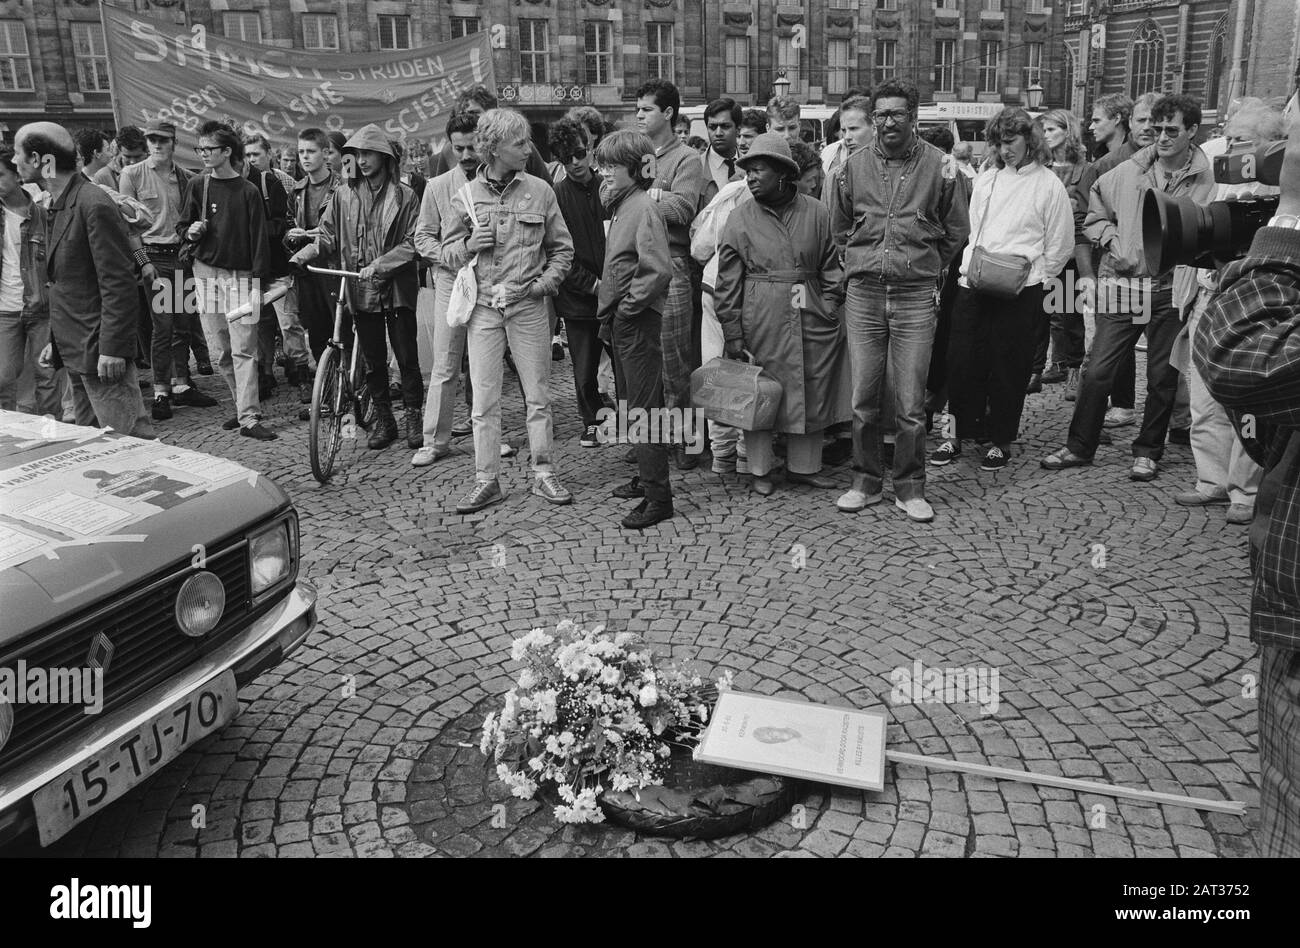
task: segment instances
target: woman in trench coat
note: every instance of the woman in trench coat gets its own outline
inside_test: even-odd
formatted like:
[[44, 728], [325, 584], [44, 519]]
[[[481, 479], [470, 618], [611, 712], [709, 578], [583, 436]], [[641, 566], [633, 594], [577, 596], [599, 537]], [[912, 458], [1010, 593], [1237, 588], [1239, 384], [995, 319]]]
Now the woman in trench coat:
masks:
[[787, 482], [832, 489], [836, 483], [820, 475], [823, 429], [852, 417], [841, 379], [848, 374], [844, 327], [837, 313], [842, 301], [841, 269], [831, 235], [829, 211], [819, 201], [798, 192], [799, 168], [783, 135], [768, 132], [756, 138], [747, 155], [736, 163], [745, 170], [753, 200], [738, 205], [726, 223], [719, 247], [719, 269], [715, 292], [716, 311], [723, 330], [726, 357], [739, 359], [746, 353], [782, 386], [783, 397], [773, 430], [743, 432], [756, 492], [764, 496], [773, 492], [773, 434], [785, 433], [787, 448]]

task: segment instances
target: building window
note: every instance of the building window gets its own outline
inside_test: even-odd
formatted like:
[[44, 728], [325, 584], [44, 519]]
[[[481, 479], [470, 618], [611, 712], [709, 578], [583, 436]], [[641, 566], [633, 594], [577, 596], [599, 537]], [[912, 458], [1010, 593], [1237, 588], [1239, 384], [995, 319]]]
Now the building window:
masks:
[[749, 36], [726, 36], [724, 49], [725, 91], [730, 94], [749, 94], [749, 75], [750, 41]]
[[590, 21], [585, 24], [585, 50], [586, 82], [590, 85], [608, 85], [612, 83], [612, 24], [608, 22]]
[[1067, 44], [1064, 48], [1063, 66], [1064, 82], [1064, 99], [1067, 109], [1077, 112], [1075, 82], [1076, 66], [1074, 50]]
[[935, 41], [934, 62], [934, 78], [935, 92], [955, 93], [955, 40], [947, 39]]
[[338, 24], [337, 17], [332, 14], [304, 14], [302, 20], [303, 43], [304, 49], [315, 50], [339, 50]]
[[262, 43], [262, 36], [260, 16], [257, 12], [224, 12], [222, 19], [223, 33], [225, 37], [249, 43]]
[[979, 76], [979, 83], [978, 92], [983, 93], [994, 93], [998, 91], [999, 81], [998, 71], [1001, 48], [1001, 41], [982, 41], [980, 45]]
[[1043, 43], [1025, 43], [1025, 57], [1024, 80], [1025, 88], [1041, 83], [1042, 77], [1042, 65]]
[[384, 50], [403, 50], [411, 48], [410, 17], [405, 15], [378, 15], [379, 49]]
[[949, 9], [954, 10], [958, 9], [958, 0], [936, 0], [935, 6], [939, 9]]
[[800, 49], [794, 46], [793, 36], [777, 36], [777, 71], [774, 75], [774, 79], [780, 76], [783, 68], [785, 77], [790, 82], [788, 94], [792, 96], [797, 96], [803, 93], [802, 79], [800, 69]]
[[549, 56], [548, 21], [539, 19], [521, 19], [519, 23], [520, 37], [520, 75], [522, 83], [543, 84], [549, 82]]
[[897, 10], [897, 0], [876, 0], [876, 9], [891, 11]]
[[0, 91], [34, 91], [29, 49], [23, 21], [13, 20], [0, 21]]
[[858, 4], [858, 0], [830, 0], [829, 7], [833, 9], [855, 9]]
[[461, 38], [481, 31], [481, 23], [479, 17], [467, 17], [453, 16], [451, 19], [451, 39]]
[[647, 77], [674, 81], [674, 60], [673, 25], [665, 23], [648, 23], [647, 28]]
[[1131, 84], [1130, 97], [1134, 99], [1147, 92], [1161, 91], [1163, 86], [1164, 56], [1165, 42], [1163, 34], [1153, 21], [1148, 20], [1139, 30], [1133, 41], [1131, 65]]
[[897, 42], [893, 40], [876, 40], [876, 47], [874, 78], [874, 82], [877, 86], [882, 82], [895, 76]]
[[982, 9], [989, 12], [1003, 12], [1003, 5], [1002, 0], [983, 0]]
[[1026, 0], [1025, 11], [1027, 13], [1044, 13], [1044, 0]]
[[1210, 60], [1207, 74], [1205, 108], [1210, 109], [1217, 109], [1221, 88], [1221, 82], [1228, 65], [1227, 33], [1228, 17], [1226, 13], [1219, 21], [1215, 29], [1211, 44]]
[[107, 58], [102, 23], [74, 22], [72, 26], [72, 35], [80, 89], [84, 92], [110, 92]]
[[833, 39], [827, 43], [827, 53], [826, 93], [842, 95], [849, 88], [850, 44], [849, 40], [843, 39]]

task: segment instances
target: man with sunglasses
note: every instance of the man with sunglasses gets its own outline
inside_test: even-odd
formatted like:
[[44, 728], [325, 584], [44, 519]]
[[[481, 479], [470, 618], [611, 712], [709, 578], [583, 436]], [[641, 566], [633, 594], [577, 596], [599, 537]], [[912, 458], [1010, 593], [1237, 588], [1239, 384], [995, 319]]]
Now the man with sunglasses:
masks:
[[[885, 412], [893, 414], [897, 428], [892, 474], [897, 506], [913, 521], [929, 522], [935, 514], [925, 498], [925, 401], [927, 376], [937, 319], [936, 284], [969, 232], [966, 183], [941, 150], [920, 139], [915, 132], [919, 92], [909, 79], [893, 79], [881, 84], [871, 96], [872, 144], [857, 148], [842, 168], [831, 203], [834, 240], [843, 253], [846, 282], [844, 313], [852, 372], [854, 472], [852, 487], [837, 500], [838, 509], [851, 513], [880, 502], [883, 483], [882, 442], [888, 426]], [[888, 364], [893, 399], [886, 399], [885, 371]]]
[[1147, 268], [1143, 244], [1142, 208], [1148, 189], [1208, 204], [1216, 192], [1211, 163], [1194, 141], [1201, 119], [1201, 109], [1194, 97], [1170, 94], [1157, 101], [1150, 112], [1156, 141], [1099, 178], [1091, 187], [1084, 232], [1103, 253], [1098, 271], [1096, 331], [1089, 363], [1082, 379], [1065, 446], [1041, 460], [1042, 468], [1057, 470], [1091, 465], [1100, 440], [1108, 400], [1121, 362], [1142, 335], [1146, 335], [1148, 392], [1140, 431], [1132, 444], [1131, 480], [1151, 481], [1157, 476], [1175, 400], [1178, 376], [1169, 359], [1181, 326], [1181, 314], [1174, 301], [1194, 296], [1195, 271], [1187, 267], [1156, 274]]

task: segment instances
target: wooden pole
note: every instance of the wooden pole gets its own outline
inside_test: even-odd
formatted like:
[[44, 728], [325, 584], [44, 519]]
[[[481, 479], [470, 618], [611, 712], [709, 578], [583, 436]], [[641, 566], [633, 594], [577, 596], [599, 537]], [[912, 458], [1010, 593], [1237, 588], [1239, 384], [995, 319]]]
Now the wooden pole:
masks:
[[887, 750], [886, 757], [897, 764], [909, 764], [936, 770], [961, 772], [996, 779], [1050, 786], [1082, 793], [1093, 793], [1101, 795], [1245, 816], [1245, 804], [1237, 801], [1222, 801], [1120, 787], [1096, 782], [1056, 776], [1037, 774], [1031, 772]]

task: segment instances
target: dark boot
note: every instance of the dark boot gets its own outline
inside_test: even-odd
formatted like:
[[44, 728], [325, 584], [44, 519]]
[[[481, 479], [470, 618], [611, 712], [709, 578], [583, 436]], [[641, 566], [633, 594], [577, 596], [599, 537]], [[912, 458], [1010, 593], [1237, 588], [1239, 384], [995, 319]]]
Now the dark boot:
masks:
[[674, 510], [671, 503], [653, 503], [647, 500], [642, 500], [640, 504], [624, 517], [621, 522], [624, 529], [641, 530], [668, 519], [674, 517]]
[[409, 448], [414, 450], [424, 446], [422, 408], [407, 408], [404, 414], [405, 437]]
[[385, 448], [394, 442], [398, 436], [397, 424], [389, 404], [378, 404], [376, 408], [376, 419], [371, 430], [367, 444], [369, 449], [378, 450]]

